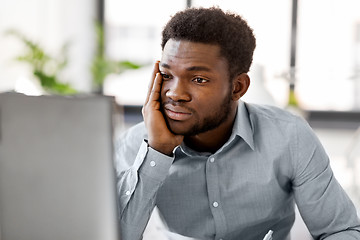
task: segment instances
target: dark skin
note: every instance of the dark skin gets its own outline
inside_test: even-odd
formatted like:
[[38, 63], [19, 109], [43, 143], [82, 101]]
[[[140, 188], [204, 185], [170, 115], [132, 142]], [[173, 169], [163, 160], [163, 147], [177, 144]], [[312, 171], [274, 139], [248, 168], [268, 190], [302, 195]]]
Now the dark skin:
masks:
[[190, 148], [202, 152], [216, 152], [230, 137], [237, 109], [238, 101], [246, 92], [250, 84], [250, 79], [246, 73], [239, 74], [230, 80], [227, 60], [220, 55], [220, 47], [216, 45], [191, 42], [183, 40], [178, 41], [171, 39], [165, 44], [161, 62], [156, 62], [154, 68], [147, 97], [143, 109], [143, 115], [148, 134], [148, 143], [150, 147], [164, 154], [171, 156], [173, 149], [184, 141]]

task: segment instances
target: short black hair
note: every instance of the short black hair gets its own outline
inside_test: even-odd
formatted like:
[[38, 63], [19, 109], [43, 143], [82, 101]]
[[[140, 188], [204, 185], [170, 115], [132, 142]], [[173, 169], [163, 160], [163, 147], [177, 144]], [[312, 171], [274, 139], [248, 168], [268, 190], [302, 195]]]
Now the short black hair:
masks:
[[222, 11], [220, 8], [214, 7], [209, 8], [189, 8], [179, 12], [174, 15], [165, 26], [162, 33], [162, 41], [161, 45], [162, 50], [169, 39], [180, 40], [184, 40], [203, 43], [219, 45], [221, 50], [221, 55], [228, 61], [230, 77], [232, 78], [239, 74], [248, 72], [250, 68], [253, 58], [253, 54], [256, 44], [256, 40], [253, 31], [242, 17], [236, 14]]

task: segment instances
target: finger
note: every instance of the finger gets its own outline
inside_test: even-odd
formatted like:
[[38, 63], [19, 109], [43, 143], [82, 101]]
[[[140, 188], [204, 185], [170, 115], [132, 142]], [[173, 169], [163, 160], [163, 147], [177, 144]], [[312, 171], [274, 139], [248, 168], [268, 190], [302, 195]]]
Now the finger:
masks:
[[154, 79], [153, 86], [150, 93], [149, 98], [149, 102], [157, 102], [157, 104], [160, 100], [162, 81], [162, 77], [160, 73], [157, 73]]
[[145, 104], [148, 103], [150, 95], [152, 90], [156, 75], [159, 71], [159, 62], [161, 61], [156, 61], [154, 65], [154, 66], [151, 79], [148, 86], [148, 91], [147, 96], [145, 102]]
[[151, 109], [155, 109], [159, 110], [160, 108], [160, 98], [162, 81], [162, 77], [160, 73], [156, 73], [156, 74], [153, 81], [152, 88], [153, 89], [149, 89], [149, 92], [147, 98], [148, 98], [147, 101], [142, 108], [142, 115], [145, 116], [145, 112], [147, 107], [150, 107]]

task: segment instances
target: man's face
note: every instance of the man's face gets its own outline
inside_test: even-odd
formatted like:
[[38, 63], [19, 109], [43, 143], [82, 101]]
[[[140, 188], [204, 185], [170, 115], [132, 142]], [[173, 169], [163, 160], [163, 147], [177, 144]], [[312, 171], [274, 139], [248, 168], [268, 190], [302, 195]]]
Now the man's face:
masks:
[[169, 128], [173, 133], [188, 136], [192, 136], [212, 130], [218, 127], [228, 118], [230, 110], [235, 106], [232, 97], [232, 84], [230, 83], [227, 62], [224, 58], [220, 56], [220, 47], [216, 45], [205, 44], [186, 41], [178, 41], [171, 39], [165, 44], [159, 69], [163, 77], [161, 95], [162, 109]]

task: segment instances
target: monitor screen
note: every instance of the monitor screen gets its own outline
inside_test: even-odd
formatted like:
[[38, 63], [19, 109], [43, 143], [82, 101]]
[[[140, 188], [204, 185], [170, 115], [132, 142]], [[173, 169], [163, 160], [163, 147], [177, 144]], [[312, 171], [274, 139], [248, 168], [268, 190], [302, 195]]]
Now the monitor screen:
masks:
[[113, 162], [114, 102], [113, 98], [101, 96], [77, 96], [73, 97], [51, 96], [27, 96], [15, 93], [2, 93], [0, 97], [0, 240], [115, 240], [119, 239], [118, 209], [116, 199], [116, 191], [115, 170]]

